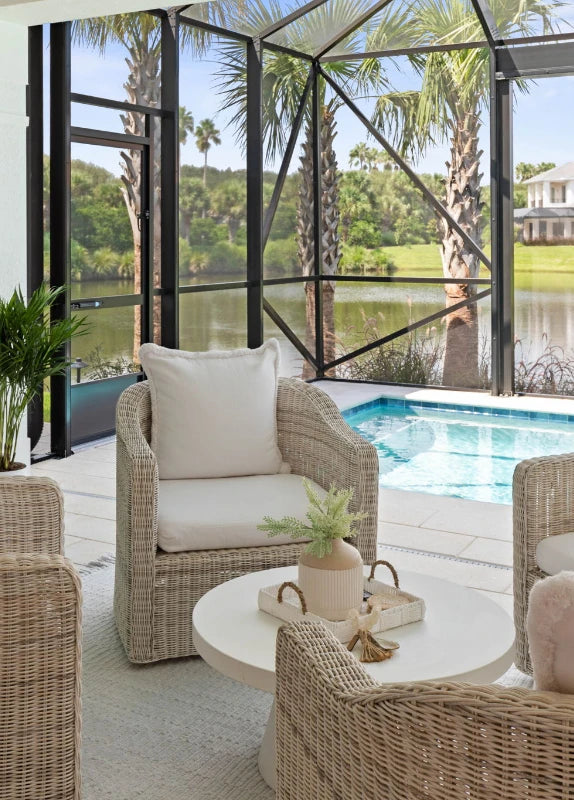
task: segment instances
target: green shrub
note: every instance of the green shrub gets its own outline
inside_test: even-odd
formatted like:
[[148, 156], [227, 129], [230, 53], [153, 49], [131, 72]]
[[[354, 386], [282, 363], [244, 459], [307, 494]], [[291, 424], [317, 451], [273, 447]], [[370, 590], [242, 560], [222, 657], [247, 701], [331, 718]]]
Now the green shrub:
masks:
[[118, 271], [118, 277], [125, 279], [133, 277], [135, 273], [134, 264], [134, 255], [133, 251], [128, 251], [121, 256]]
[[[71, 248], [71, 274], [72, 280], [81, 280], [87, 271], [88, 256], [88, 252], [85, 247], [78, 243], [76, 240], [72, 239], [70, 244]], [[50, 254], [49, 247], [49, 235], [47, 240], [48, 250], [48, 259]], [[46, 237], [44, 241], [46, 246]]]
[[[440, 384], [444, 351], [444, 345], [437, 330], [432, 328], [418, 334], [416, 331], [369, 351], [356, 359], [352, 359], [339, 366], [336, 376], [353, 380], [376, 381], [404, 384]], [[355, 337], [351, 336], [342, 352], [348, 352], [382, 338], [382, 331], [379, 327], [379, 319], [369, 317], [362, 311], [364, 325], [362, 331], [356, 333]]]
[[380, 242], [382, 246], [395, 246], [396, 242], [395, 235], [393, 231], [383, 231], [380, 237], [381, 241]]
[[188, 265], [188, 273], [193, 274], [200, 273], [208, 269], [209, 265], [209, 254], [210, 248], [192, 247], [190, 249]]
[[109, 247], [103, 247], [96, 250], [90, 255], [89, 260], [91, 269], [94, 275], [99, 278], [106, 277], [117, 277], [121, 261], [121, 255], [113, 250]]
[[525, 351], [523, 341], [518, 338], [515, 343], [515, 391], [523, 393], [534, 393], [566, 395], [574, 395], [574, 352], [565, 352], [562, 347], [553, 344], [546, 333], [542, 333], [542, 353], [537, 357], [531, 357], [529, 350]]
[[364, 274], [371, 272], [390, 275], [396, 271], [396, 267], [391, 257], [383, 249], [368, 250], [360, 246], [352, 246], [344, 245], [342, 256], [340, 263], [341, 272]]
[[238, 273], [242, 275], [246, 274], [246, 248], [226, 242], [220, 242], [207, 250], [208, 261], [207, 266], [208, 270], [213, 273]]
[[280, 274], [291, 273], [297, 268], [298, 262], [297, 242], [292, 238], [290, 239], [285, 239], [269, 241], [265, 249], [264, 256], [264, 263], [266, 271]]
[[381, 249], [372, 251], [369, 255], [370, 263], [374, 271], [378, 274], [383, 274], [392, 275], [398, 270], [394, 262], [387, 252]]
[[235, 235], [234, 244], [242, 246], [246, 246], [247, 240], [247, 229], [246, 225], [241, 225], [237, 230]]
[[340, 262], [340, 267], [343, 272], [351, 272], [364, 273], [367, 259], [367, 252], [364, 247], [358, 246], [351, 246], [345, 245], [343, 248], [342, 254]]
[[218, 225], [211, 217], [205, 218], [192, 219], [189, 228], [189, 242], [191, 245], [208, 247], [228, 238], [227, 226], [223, 225]]
[[356, 245], [372, 249], [381, 245], [381, 232], [373, 223], [363, 220], [352, 222], [349, 227], [347, 239], [348, 245]]
[[283, 198], [280, 202], [274, 218], [269, 237], [270, 240], [283, 240], [295, 236], [297, 221], [297, 206], [295, 201], [287, 201]]
[[188, 274], [192, 271], [190, 266], [191, 262], [193, 249], [187, 240], [180, 237], [179, 240], [179, 274], [183, 276]]

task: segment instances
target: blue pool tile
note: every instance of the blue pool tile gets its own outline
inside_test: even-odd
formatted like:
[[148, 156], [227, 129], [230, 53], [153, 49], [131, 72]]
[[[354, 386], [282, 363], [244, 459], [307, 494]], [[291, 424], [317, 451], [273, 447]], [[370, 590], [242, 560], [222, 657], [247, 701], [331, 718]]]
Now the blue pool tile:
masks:
[[[574, 421], [574, 416], [514, 409], [388, 398], [379, 399], [347, 410], [344, 415], [353, 427], [377, 447], [380, 464], [380, 485], [479, 500], [510, 503], [513, 471], [518, 462], [525, 459], [552, 453], [574, 451], [574, 428], [566, 424]], [[546, 422], [545, 427], [529, 425], [529, 421]], [[501, 418], [513, 419], [506, 424]]]

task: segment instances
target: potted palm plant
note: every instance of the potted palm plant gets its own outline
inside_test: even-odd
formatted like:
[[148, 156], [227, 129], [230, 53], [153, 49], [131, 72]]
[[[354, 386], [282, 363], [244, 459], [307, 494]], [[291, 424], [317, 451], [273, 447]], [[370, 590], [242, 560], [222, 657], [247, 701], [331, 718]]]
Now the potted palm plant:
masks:
[[70, 363], [65, 356], [65, 344], [74, 336], [84, 332], [85, 321], [76, 317], [50, 322], [50, 311], [65, 289], [51, 289], [43, 285], [33, 293], [27, 303], [18, 287], [9, 299], [0, 298], [0, 475], [12, 473], [25, 469], [26, 465], [15, 460], [19, 432], [28, 405], [38, 393], [46, 378], [63, 373]]
[[353, 496], [353, 488], [338, 490], [333, 485], [322, 499], [307, 481], [303, 481], [310, 505], [306, 516], [310, 524], [294, 517], [285, 517], [278, 520], [264, 516], [264, 523], [257, 527], [267, 532], [269, 536], [288, 535], [295, 539], [309, 539], [308, 543], [300, 557], [298, 568], [298, 584], [304, 596], [309, 611], [331, 621], [345, 619], [350, 609], [360, 609], [363, 598], [363, 563], [359, 550], [344, 540], [353, 536], [353, 525], [358, 521], [365, 518], [366, 514], [348, 512], [348, 506]]

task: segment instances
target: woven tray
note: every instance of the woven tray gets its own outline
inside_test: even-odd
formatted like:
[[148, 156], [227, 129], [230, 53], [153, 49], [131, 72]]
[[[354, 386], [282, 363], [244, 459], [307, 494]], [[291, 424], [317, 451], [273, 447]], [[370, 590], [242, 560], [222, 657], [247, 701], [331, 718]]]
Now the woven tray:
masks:
[[[424, 600], [400, 589], [397, 573], [389, 562], [377, 561], [372, 566], [370, 576], [364, 579], [364, 591], [372, 595], [382, 595], [387, 602], [398, 604], [382, 610], [378, 620], [370, 630], [373, 634], [422, 620], [425, 614], [425, 605]], [[356, 620], [329, 621], [312, 613], [303, 611], [300, 590], [290, 582], [283, 584], [278, 584], [260, 589], [258, 597], [259, 609], [287, 622], [304, 619], [321, 622], [331, 631], [340, 642], [345, 643], [349, 642], [357, 631]], [[395, 582], [394, 587], [373, 578], [375, 569], [380, 563], [391, 569]], [[364, 601], [360, 615], [360, 619], [367, 616], [371, 610]]]

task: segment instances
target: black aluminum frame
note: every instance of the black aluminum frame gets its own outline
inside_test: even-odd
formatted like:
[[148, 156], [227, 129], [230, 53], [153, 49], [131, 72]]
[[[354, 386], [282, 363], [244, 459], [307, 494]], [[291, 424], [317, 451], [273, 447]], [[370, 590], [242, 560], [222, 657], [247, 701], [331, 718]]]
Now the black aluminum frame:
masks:
[[[43, 26], [29, 27], [28, 36], [28, 83], [26, 101], [28, 121], [27, 134], [27, 179], [30, 189], [27, 193], [27, 289], [28, 297], [44, 282], [44, 245], [43, 194], [44, 188], [43, 159], [44, 145], [43, 141], [44, 127], [43, 118], [44, 106], [43, 87], [44, 65]], [[33, 450], [42, 433], [43, 427], [43, 397], [44, 387], [41, 386], [38, 395], [28, 407], [27, 432]]]
[[[154, 304], [158, 304], [161, 315], [161, 341], [171, 348], [178, 345], [179, 280], [178, 195], [179, 143], [179, 16], [174, 12], [153, 12], [161, 21], [162, 106], [156, 108], [71, 92], [71, 22], [51, 25], [51, 102], [50, 113], [51, 135], [50, 187], [51, 199], [51, 254], [50, 281], [53, 286], [65, 286], [66, 290], [53, 313], [54, 320], [91, 307], [97, 299], [99, 308], [141, 306], [141, 342], [153, 341]], [[141, 290], [139, 294], [86, 298], [70, 302], [70, 258], [71, 146], [75, 142], [142, 151], [141, 202]], [[71, 454], [73, 443], [98, 435], [97, 431], [87, 433], [73, 426], [72, 408], [78, 410], [78, 403], [73, 402], [70, 369], [65, 374], [51, 379], [51, 456], [65, 457]], [[41, 103], [38, 109], [30, 105], [29, 160], [29, 219], [30, 223], [29, 292], [37, 282], [39, 254], [38, 235], [38, 211], [32, 198], [42, 198], [42, 179], [37, 150], [42, 150], [41, 123]], [[142, 113], [145, 119], [144, 136], [134, 136], [116, 132], [71, 126], [71, 103]], [[158, 119], [161, 131], [161, 182], [160, 205], [162, 221], [161, 254], [161, 287], [154, 287], [153, 261], [153, 184], [154, 154], [153, 119]], [[40, 32], [30, 29], [30, 59], [35, 69], [30, 78], [37, 73], [43, 47]], [[83, 407], [90, 402], [87, 391], [82, 391]], [[30, 85], [29, 94], [39, 91], [36, 80]], [[100, 434], [113, 432], [108, 419], [106, 430]], [[105, 379], [111, 385], [116, 378]], [[68, 343], [66, 357], [71, 355]]]
[[[266, 49], [283, 52], [311, 61], [309, 76], [287, 145], [272, 198], [264, 219], [262, 246], [266, 244], [309, 96], [318, 97], [317, 85], [320, 79], [325, 80], [435, 209], [461, 236], [469, 248], [491, 272], [491, 279], [467, 279], [464, 283], [490, 287], [457, 304], [456, 308], [471, 305], [491, 295], [491, 353], [492, 375], [491, 394], [514, 394], [512, 162], [512, 79], [574, 73], [574, 32], [504, 39], [498, 29], [488, 0], [471, 0], [484, 34], [484, 40], [454, 44], [444, 44], [341, 55], [332, 52], [338, 44], [387, 6], [387, 0], [378, 0], [358, 18], [334, 34], [312, 55], [273, 42], [268, 39], [295, 20], [323, 4], [323, 0], [313, 0], [275, 23], [250, 40], [260, 53]], [[452, 217], [447, 210], [360, 110], [346, 92], [322, 68], [323, 63], [478, 48], [491, 50], [491, 224], [492, 260], [488, 258]], [[448, 315], [453, 309], [444, 309], [329, 363], [324, 363], [323, 350], [324, 339], [321, 284], [328, 276], [321, 275], [321, 236], [315, 236], [315, 267], [313, 276], [264, 280], [262, 260], [259, 271], [251, 269], [246, 283], [248, 292], [256, 282], [258, 292], [267, 285], [314, 282], [316, 295], [316, 355], [312, 355], [300, 339], [265, 298], [254, 310], [266, 312], [303, 357], [314, 367], [318, 378], [338, 365], [415, 329]], [[458, 279], [379, 276], [337, 276], [336, 280], [381, 283], [422, 283], [438, 285], [462, 282]], [[202, 29], [250, 44], [246, 34], [201, 22]], [[321, 218], [320, 210], [321, 194], [319, 169], [314, 169], [315, 230], [320, 230]], [[199, 286], [181, 288], [181, 292], [212, 291], [243, 287], [242, 282]], [[320, 131], [317, 107], [313, 106], [314, 140], [314, 160], [317, 165]], [[252, 312], [249, 325], [259, 332], [263, 320], [254, 319]], [[248, 228], [259, 225], [249, 218], [252, 208], [248, 202]], [[192, 19], [181, 17], [182, 24], [191, 25], [198, 24]], [[248, 110], [247, 120], [248, 132], [253, 129]]]
[[[451, 313], [453, 309], [476, 303], [492, 293], [491, 313], [492, 347], [492, 394], [514, 393], [512, 181], [512, 82], [517, 79], [574, 74], [574, 32], [504, 39], [497, 28], [488, 0], [471, 0], [486, 37], [480, 41], [339, 55], [333, 52], [337, 45], [387, 5], [387, 0], [378, 0], [361, 16], [331, 36], [315, 53], [303, 53], [271, 40], [274, 35], [299, 18], [323, 5], [327, 0], [311, 0], [254, 36], [183, 16], [188, 6], [149, 12], [162, 20], [162, 109], [152, 109], [70, 92], [70, 22], [52, 25], [51, 98], [51, 198], [52, 216], [51, 257], [53, 285], [68, 285], [70, 268], [69, 169], [71, 139], [106, 145], [151, 146], [149, 123], [146, 138], [70, 127], [71, 101], [118, 109], [128, 108], [160, 118], [162, 136], [161, 157], [162, 264], [161, 287], [147, 292], [148, 306], [143, 308], [144, 340], [150, 340], [154, 297], [161, 303], [161, 336], [163, 345], [177, 347], [179, 339], [179, 298], [183, 294], [242, 289], [247, 291], [247, 345], [254, 348], [264, 341], [263, 321], [265, 312], [314, 369], [318, 378], [342, 363]], [[456, 306], [433, 314], [326, 364], [323, 346], [322, 283], [333, 278], [322, 274], [321, 235], [315, 235], [315, 263], [312, 275], [272, 279], [264, 278], [264, 252], [306, 109], [310, 106], [314, 145], [314, 217], [316, 233], [321, 227], [320, 119], [319, 82], [325, 80], [428, 200], [438, 214], [447, 219], [491, 273], [491, 279], [470, 279], [463, 282], [486, 288]], [[491, 261], [455, 221], [441, 203], [359, 109], [344, 89], [322, 69], [322, 64], [344, 60], [355, 60], [488, 47], [491, 55], [491, 152], [492, 252]], [[178, 274], [178, 91], [180, 25], [194, 26], [214, 35], [230, 38], [245, 44], [247, 65], [247, 280], [179, 287]], [[263, 210], [262, 73], [265, 50], [282, 52], [309, 62], [309, 73], [268, 209]], [[29, 219], [29, 291], [36, 287], [41, 273], [43, 244], [39, 225], [42, 190], [42, 164], [41, 89], [37, 80], [42, 67], [41, 29], [30, 29]], [[316, 294], [316, 354], [312, 354], [264, 296], [264, 287], [291, 283], [313, 283]], [[61, 456], [71, 453], [70, 424], [70, 376], [53, 379], [52, 398], [52, 451]], [[336, 282], [431, 284], [461, 283], [460, 279], [337, 275]], [[108, 306], [141, 304], [144, 294], [105, 299]], [[69, 291], [54, 312], [54, 318], [71, 313]], [[147, 281], [152, 280], [148, 262]]]
[[[52, 320], [68, 318], [71, 312], [70, 297], [70, 241], [71, 235], [70, 206], [71, 86], [71, 23], [65, 22], [52, 25], [50, 36], [50, 144], [50, 282], [52, 286], [66, 287], [59, 300], [52, 308]], [[54, 456], [66, 457], [72, 454], [71, 433], [71, 388], [70, 369], [64, 374], [51, 377], [51, 451]], [[65, 347], [63, 355], [69, 360], [71, 347], [69, 342]]]

